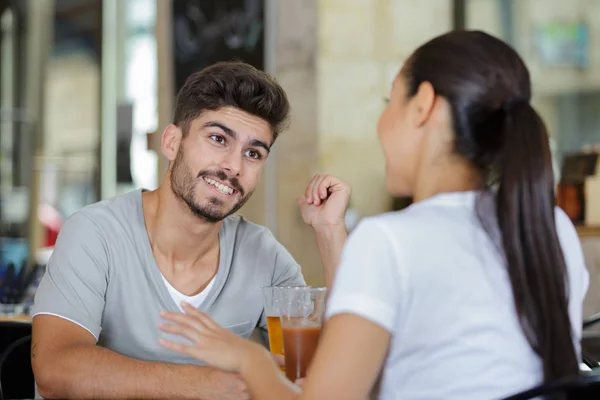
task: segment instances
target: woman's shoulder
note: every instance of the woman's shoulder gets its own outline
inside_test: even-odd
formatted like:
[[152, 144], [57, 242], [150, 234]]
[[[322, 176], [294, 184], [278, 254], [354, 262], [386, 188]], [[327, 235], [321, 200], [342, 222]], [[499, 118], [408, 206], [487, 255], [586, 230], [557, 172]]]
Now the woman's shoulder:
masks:
[[456, 214], [448, 213], [449, 210], [442, 207], [437, 207], [433, 204], [425, 204], [416, 203], [406, 208], [401, 210], [386, 212], [372, 216], [362, 218], [357, 226], [354, 230], [382, 230], [388, 233], [394, 233], [394, 236], [406, 233], [410, 234], [415, 232], [434, 231], [438, 228], [448, 216], [455, 218]]

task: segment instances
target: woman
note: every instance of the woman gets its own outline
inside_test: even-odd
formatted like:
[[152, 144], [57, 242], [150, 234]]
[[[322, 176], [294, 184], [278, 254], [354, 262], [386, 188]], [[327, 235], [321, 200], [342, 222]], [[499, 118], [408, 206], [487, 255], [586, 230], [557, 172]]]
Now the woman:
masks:
[[365, 399], [381, 377], [380, 399], [483, 399], [500, 398], [547, 381], [575, 375], [578, 371], [583, 299], [589, 281], [576, 231], [563, 212], [555, 208], [554, 186], [548, 136], [543, 123], [530, 104], [531, 86], [528, 70], [516, 52], [501, 41], [482, 32], [454, 31], [429, 41], [414, 52], [395, 79], [388, 105], [378, 121], [378, 135], [385, 155], [387, 189], [394, 196], [412, 196], [415, 203], [405, 210], [364, 219], [347, 241], [328, 305], [326, 327], [301, 393], [284, 379], [265, 350], [224, 330], [202, 314], [188, 307], [185, 314], [164, 316], [173, 323], [162, 329], [192, 339], [194, 346], [162, 341], [167, 348], [195, 357], [215, 367], [242, 374], [254, 399]]

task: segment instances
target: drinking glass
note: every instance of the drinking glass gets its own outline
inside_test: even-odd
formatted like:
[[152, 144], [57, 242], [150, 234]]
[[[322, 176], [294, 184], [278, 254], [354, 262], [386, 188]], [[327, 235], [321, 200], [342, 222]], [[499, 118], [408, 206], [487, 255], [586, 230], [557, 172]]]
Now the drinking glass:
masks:
[[284, 354], [282, 332], [280, 320], [280, 315], [278, 307], [277, 291], [282, 287], [271, 286], [267, 286], [262, 288], [263, 291], [264, 305], [267, 322], [267, 326], [269, 339], [269, 345], [271, 353], [282, 355]]
[[320, 336], [325, 308], [326, 288], [300, 287], [277, 288], [278, 306], [282, 330], [286, 377], [293, 382], [300, 378], [304, 378], [316, 350]]

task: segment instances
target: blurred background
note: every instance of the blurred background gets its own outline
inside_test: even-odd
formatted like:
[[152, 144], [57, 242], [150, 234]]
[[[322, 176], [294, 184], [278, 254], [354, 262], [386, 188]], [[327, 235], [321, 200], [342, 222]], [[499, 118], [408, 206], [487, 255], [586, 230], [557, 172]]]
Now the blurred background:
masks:
[[[592, 280], [585, 315], [600, 311], [600, 181], [596, 174], [597, 154], [600, 149], [600, 0], [119, 0], [0, 0], [0, 279], [5, 287], [10, 277], [31, 272], [37, 264], [41, 272], [64, 220], [83, 206], [141, 187], [153, 190], [161, 181], [166, 165], [160, 154], [160, 133], [171, 120], [174, 96], [189, 74], [216, 61], [239, 58], [273, 74], [285, 88], [292, 104], [292, 125], [278, 141], [269, 160], [262, 183], [241, 213], [253, 221], [268, 226], [301, 264], [310, 284], [322, 284], [320, 259], [311, 229], [303, 224], [295, 202], [314, 173], [332, 173], [347, 181], [355, 188], [347, 223], [351, 229], [359, 218], [404, 207], [411, 199], [393, 199], [385, 191], [383, 159], [374, 129], [394, 77], [404, 61], [420, 43], [452, 29], [480, 29], [506, 40], [520, 52], [531, 71], [534, 91], [533, 102], [545, 120], [551, 135], [559, 200], [579, 230]], [[3, 303], [16, 301], [8, 289], [2, 289], [0, 299]]]

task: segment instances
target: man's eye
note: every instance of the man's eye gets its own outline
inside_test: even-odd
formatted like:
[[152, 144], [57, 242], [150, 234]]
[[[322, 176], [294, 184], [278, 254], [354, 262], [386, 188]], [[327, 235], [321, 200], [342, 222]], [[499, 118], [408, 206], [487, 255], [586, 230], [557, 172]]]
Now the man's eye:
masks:
[[210, 138], [214, 141], [221, 144], [225, 143], [225, 138], [223, 136], [217, 135], [211, 135]]
[[248, 150], [247, 153], [248, 156], [255, 159], [261, 159], [261, 154], [258, 152], [254, 150]]

